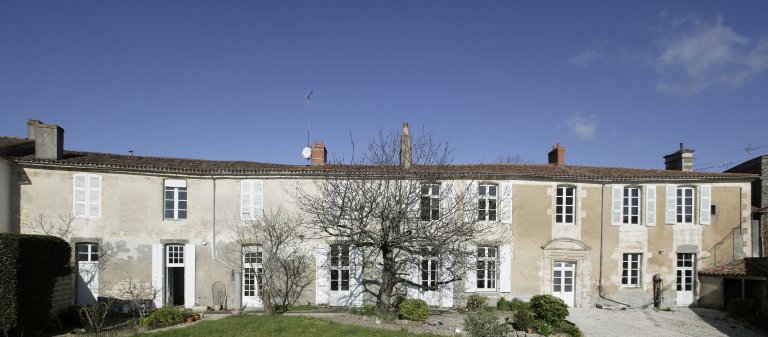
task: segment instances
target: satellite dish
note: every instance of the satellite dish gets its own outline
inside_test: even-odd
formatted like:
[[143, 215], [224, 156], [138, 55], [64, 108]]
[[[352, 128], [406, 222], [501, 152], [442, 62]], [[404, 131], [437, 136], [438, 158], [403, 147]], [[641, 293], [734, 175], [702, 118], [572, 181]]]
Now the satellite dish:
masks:
[[304, 149], [303, 147], [302, 154], [301, 152], [303, 158], [306, 159], [310, 159], [311, 157], [311, 149], [309, 147], [305, 147]]

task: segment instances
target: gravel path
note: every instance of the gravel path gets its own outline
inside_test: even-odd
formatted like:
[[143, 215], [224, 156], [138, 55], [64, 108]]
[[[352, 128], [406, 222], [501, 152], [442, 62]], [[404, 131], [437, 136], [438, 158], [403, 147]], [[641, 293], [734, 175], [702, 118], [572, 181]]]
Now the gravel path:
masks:
[[682, 307], [667, 311], [658, 311], [651, 309], [607, 310], [591, 308], [586, 309], [570, 308], [570, 315], [568, 319], [576, 324], [584, 333], [588, 337], [602, 337], [623, 336], [627, 337], [666, 336], [674, 337], [687, 336], [733, 336], [740, 337], [765, 336], [762, 332], [751, 329], [739, 321], [729, 318], [726, 313], [714, 309], [689, 308]]

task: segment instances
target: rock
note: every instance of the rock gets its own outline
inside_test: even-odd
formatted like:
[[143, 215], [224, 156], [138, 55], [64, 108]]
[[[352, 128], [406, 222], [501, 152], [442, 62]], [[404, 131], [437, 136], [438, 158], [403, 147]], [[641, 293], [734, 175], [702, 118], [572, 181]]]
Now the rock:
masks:
[[383, 322], [377, 317], [375, 320], [375, 324], [380, 324]]
[[430, 326], [435, 326], [438, 324], [433, 320], [429, 319], [425, 321], [426, 324]]

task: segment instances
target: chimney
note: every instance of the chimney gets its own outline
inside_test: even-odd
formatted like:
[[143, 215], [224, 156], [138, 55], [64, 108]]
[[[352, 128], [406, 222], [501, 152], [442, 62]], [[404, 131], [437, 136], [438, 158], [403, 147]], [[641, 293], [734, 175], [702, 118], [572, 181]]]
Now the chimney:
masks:
[[314, 141], [311, 147], [311, 166], [325, 165], [327, 162], [327, 151], [323, 141], [317, 142], [319, 141]]
[[28, 122], [28, 138], [35, 141], [35, 158], [42, 159], [59, 160], [63, 158], [64, 129], [54, 124], [46, 124], [39, 121], [30, 119]]
[[565, 149], [566, 148], [562, 147], [558, 142], [557, 145], [552, 147], [554, 148], [548, 153], [548, 163], [550, 164], [561, 165], [565, 165]]
[[671, 154], [664, 156], [665, 162], [665, 170], [689, 171], [693, 171], [693, 154], [695, 150], [685, 148], [683, 143], [679, 143], [679, 150]]
[[403, 122], [403, 129], [401, 137], [400, 158], [400, 166], [407, 169], [411, 167], [412, 163], [412, 149], [411, 138], [409, 130], [409, 126], [407, 122]]

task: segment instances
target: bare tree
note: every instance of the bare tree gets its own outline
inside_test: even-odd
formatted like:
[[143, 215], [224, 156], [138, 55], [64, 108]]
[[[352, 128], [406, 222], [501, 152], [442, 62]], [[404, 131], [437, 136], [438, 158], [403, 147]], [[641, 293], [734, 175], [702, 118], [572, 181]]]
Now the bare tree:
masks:
[[29, 229], [31, 233], [45, 235], [55, 236], [69, 241], [73, 231], [72, 224], [76, 217], [70, 213], [58, 215], [57, 219], [53, 220], [47, 218], [42, 212], [30, 221], [24, 224]]
[[519, 154], [508, 154], [504, 155], [499, 155], [493, 163], [496, 164], [529, 164], [533, 163], [529, 160], [525, 159]]
[[116, 284], [112, 291], [112, 295], [129, 302], [134, 315], [138, 314], [141, 317], [146, 317], [149, 313], [153, 302], [160, 293], [159, 289], [155, 288], [150, 281], [135, 279], [131, 276], [126, 279], [122, 280]]
[[[500, 226], [494, 221], [478, 221], [478, 210], [470, 182], [458, 172], [453, 172], [448, 164], [452, 157], [447, 144], [434, 142], [430, 133], [423, 132], [412, 144], [406, 124], [402, 135], [380, 133], [369, 145], [367, 151], [359, 161], [354, 158], [348, 163], [338, 162], [327, 170], [327, 174], [316, 181], [314, 192], [298, 187], [294, 197], [302, 211], [309, 215], [308, 224], [323, 238], [332, 242], [342, 242], [362, 252], [363, 280], [365, 291], [373, 295], [381, 312], [389, 312], [393, 295], [397, 288], [414, 287], [421, 290], [434, 291], [463, 277], [468, 267], [469, 247], [475, 239], [492, 237]], [[428, 282], [414, 279], [414, 272], [422, 269], [425, 260], [439, 263], [440, 271], [436, 280]]]
[[233, 225], [233, 231], [236, 236], [235, 243], [231, 245], [228, 254], [230, 260], [235, 261], [246, 269], [244, 277], [255, 278], [255, 284], [265, 309], [269, 313], [275, 312], [273, 304], [279, 305], [280, 309], [284, 310], [289, 305], [294, 305], [306, 287], [312, 282], [311, 267], [313, 263], [305, 246], [304, 228], [302, 218], [296, 214], [288, 214], [281, 206], [276, 209], [268, 210], [261, 216], [255, 219], [243, 221]]

